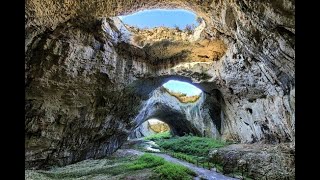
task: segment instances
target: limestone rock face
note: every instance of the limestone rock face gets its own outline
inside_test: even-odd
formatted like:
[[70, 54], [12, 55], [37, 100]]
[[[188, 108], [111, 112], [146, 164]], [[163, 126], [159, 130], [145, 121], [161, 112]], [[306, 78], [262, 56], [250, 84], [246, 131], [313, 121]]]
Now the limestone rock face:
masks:
[[149, 120], [144, 122], [129, 135], [129, 139], [132, 139], [145, 137], [159, 133], [162, 133], [167, 131], [170, 132], [170, 128], [169, 125], [163, 122], [158, 120], [158, 122], [150, 122]]
[[[204, 121], [198, 124], [190, 118], [197, 114], [192, 111], [188, 113], [177, 106], [170, 106], [171, 111], [176, 110], [177, 115], [187, 113], [180, 119], [186, 119], [195, 126], [194, 132], [210, 137], [216, 137], [246, 143], [258, 142], [267, 143], [292, 142], [295, 137], [295, 69], [295, 42], [294, 17], [295, 3], [291, 0], [268, 1], [230, 0], [223, 1], [147, 0], [128, 0], [107, 1], [87, 0], [43, 1], [27, 0], [25, 8], [26, 16], [25, 70], [26, 104], [25, 110], [26, 160], [26, 168], [36, 167], [40, 168], [49, 165], [63, 165], [89, 158], [98, 158], [112, 153], [126, 140], [128, 136], [143, 120], [141, 113], [158, 88], [169, 79], [176, 79], [189, 82], [202, 89], [204, 98], [199, 113]], [[150, 54], [155, 45], [145, 48], [138, 47], [130, 41], [135, 34], [126, 29], [117, 18], [108, 18], [153, 7], [164, 8], [177, 7], [191, 9], [204, 19], [205, 25], [202, 31], [188, 41], [195, 43], [208, 42], [222, 42], [226, 49], [213, 61], [201, 61], [193, 57], [201, 57], [203, 52], [194, 51], [192, 58], [184, 58], [181, 43], [177, 43], [176, 49], [182, 50], [166, 56]], [[212, 124], [206, 132], [200, 124]], [[163, 105], [158, 112], [168, 112]], [[169, 46], [173, 47], [175, 42], [167, 40]], [[207, 53], [212, 55], [213, 49], [209, 49]]]
[[150, 128], [150, 123], [147, 121], [146, 121], [143, 123], [137, 128], [129, 135], [129, 139], [133, 139], [145, 137], [155, 134], [157, 133]]
[[175, 135], [180, 135], [190, 134], [206, 136], [213, 137], [219, 137], [219, 133], [215, 123], [210, 116], [208, 111], [203, 111], [204, 101], [205, 98], [203, 94], [199, 100], [193, 103], [181, 103], [177, 98], [172, 96], [162, 87], [160, 87], [152, 92], [151, 96], [148, 100], [144, 102], [142, 108], [138, 114], [135, 119], [137, 125], [141, 124], [145, 121], [152, 118], [159, 119], [169, 125], [171, 132]]
[[295, 154], [295, 148], [289, 143], [283, 143], [278, 145], [244, 144], [236, 144], [227, 146], [223, 148], [217, 149], [212, 150], [209, 155], [212, 162], [217, 163], [223, 166], [223, 172], [227, 174], [237, 172], [242, 172], [246, 176], [255, 179], [295, 179], [295, 164], [294, 160]]
[[[35, 167], [53, 164], [67, 164], [82, 159], [94, 157], [101, 157], [114, 151], [125, 140], [131, 131], [130, 118], [134, 118], [135, 114], [138, 110], [140, 99], [123, 90], [125, 79], [129, 80], [127, 71], [124, 67], [128, 62], [121, 62], [117, 60], [117, 54], [112, 46], [113, 38], [117, 37], [117, 31], [110, 30], [110, 36], [101, 36], [97, 40], [95, 33], [66, 24], [52, 31], [47, 31], [40, 36], [36, 36], [27, 51], [26, 64], [26, 120], [25, 124], [26, 134], [26, 166]], [[103, 31], [103, 21], [93, 26]], [[103, 42], [107, 40], [110, 44]]]

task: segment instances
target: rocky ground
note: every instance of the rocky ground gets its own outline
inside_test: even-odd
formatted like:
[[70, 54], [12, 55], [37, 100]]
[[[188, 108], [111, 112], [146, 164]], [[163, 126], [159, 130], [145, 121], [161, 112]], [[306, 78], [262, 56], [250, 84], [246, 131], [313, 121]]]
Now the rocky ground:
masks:
[[[52, 180], [56, 179], [73, 180], [83, 180], [87, 179], [100, 180], [121, 180], [151, 180], [156, 177], [156, 173], [149, 169], [148, 168], [140, 170], [127, 172], [125, 170], [121, 171], [116, 168], [132, 160], [136, 159], [137, 156], [144, 154], [144, 152], [132, 149], [119, 149], [112, 157], [104, 158], [99, 160], [95, 160], [91, 159], [83, 161], [70, 165], [63, 167], [57, 168], [53, 168], [47, 171], [41, 170], [26, 170], [25, 172], [26, 180]], [[236, 178], [227, 177], [212, 170], [205, 169], [184, 161], [174, 158], [169, 155], [158, 153], [154, 153], [154, 155], [161, 157], [168, 161], [173, 163], [182, 165], [194, 171], [198, 175], [193, 179], [197, 180], [200, 179], [215, 180], [213, 179], [226, 180], [231, 180]]]
[[[233, 178], [222, 174], [217, 172], [215, 168], [207, 169], [185, 161], [180, 159], [175, 158], [170, 155], [164, 153], [159, 150], [159, 146], [154, 142], [149, 140], [145, 140], [142, 138], [138, 138], [140, 139], [134, 139], [127, 142], [124, 145], [120, 151], [118, 150], [120, 152], [132, 151], [138, 153], [145, 152], [149, 152], [157, 156], [162, 157], [168, 161], [170, 162], [179, 164], [184, 166], [194, 171], [197, 175], [198, 176], [194, 178], [196, 179], [200, 179], [215, 180], [215, 179], [222, 180], [229, 180], [236, 179], [238, 178]], [[136, 149], [131, 149], [131, 148], [135, 148]]]
[[224, 180], [241, 179], [243, 175], [247, 179], [268, 179], [281, 180], [294, 179], [295, 168], [294, 163], [295, 150], [294, 145], [289, 143], [276, 145], [256, 144], [233, 144], [220, 148], [212, 149], [209, 155], [210, 160], [214, 163], [222, 166], [222, 172], [217, 172], [215, 167], [209, 170], [196, 165], [160, 152], [159, 146], [152, 141], [145, 140], [142, 138], [127, 141], [124, 145], [111, 156], [97, 160], [90, 159], [66, 166], [62, 167], [54, 167], [49, 170], [25, 170], [26, 180], [49, 180], [58, 179], [81, 180], [88, 179], [101, 180], [105, 179], [116, 180], [120, 179], [141, 180], [153, 179], [156, 175], [152, 169], [145, 169], [127, 172], [118, 168], [118, 167], [136, 159], [140, 156], [147, 152], [163, 158], [167, 161], [184, 166], [194, 171], [197, 175], [195, 179], [199, 179], [216, 180], [214, 179]]
[[217, 149], [213, 149], [209, 154], [209, 156], [213, 162], [217, 163], [223, 166], [223, 173], [231, 173], [237, 171], [241, 173], [243, 172], [245, 175], [254, 179], [271, 179], [278, 180], [295, 179], [295, 148], [293, 143], [283, 143], [278, 145], [256, 144], [235, 144], [231, 145], [221, 148]]
[[52, 168], [52, 169], [46, 171], [44, 170], [25, 170], [25, 180], [54, 180], [58, 179], [69, 180], [85, 180], [89, 179], [94, 180], [121, 180], [135, 180], [152, 179], [150, 178], [156, 174], [150, 169], [146, 169], [134, 171], [127, 172], [117, 168], [135, 159], [143, 153], [132, 150], [128, 150], [124, 151], [119, 149], [114, 155], [110, 157], [97, 160], [90, 159], [73, 164], [63, 167]]
[[[212, 149], [208, 155], [209, 158], [212, 163], [220, 165], [222, 169], [220, 173], [226, 174], [228, 176], [245, 177], [245, 179], [258, 179], [291, 180], [295, 179], [295, 147], [293, 143], [283, 143], [275, 145], [267, 144], [260, 144], [256, 143], [254, 144], [233, 144], [220, 148]], [[135, 148], [143, 151], [154, 152], [159, 152], [159, 146], [152, 141], [148, 141], [141, 139], [136, 139], [126, 142], [124, 148]], [[200, 176], [205, 177], [210, 179], [211, 175], [216, 173], [216, 169], [209, 170], [197, 167], [195, 165], [182, 160], [178, 160], [166, 154], [158, 153], [156, 155], [166, 158], [166, 160], [179, 163], [193, 169]], [[221, 175], [219, 174], [213, 177], [218, 177]]]

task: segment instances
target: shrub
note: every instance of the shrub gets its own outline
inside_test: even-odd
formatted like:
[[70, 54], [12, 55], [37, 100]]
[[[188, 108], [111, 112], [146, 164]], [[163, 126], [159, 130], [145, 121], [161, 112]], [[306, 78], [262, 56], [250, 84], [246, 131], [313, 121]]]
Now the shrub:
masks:
[[156, 143], [162, 148], [170, 151], [179, 152], [195, 156], [202, 157], [206, 157], [211, 149], [216, 148], [222, 147], [226, 145], [226, 143], [210, 138], [200, 137], [188, 135], [187, 136], [177, 137], [172, 138], [165, 140], [157, 140]]
[[193, 33], [195, 28], [194, 24], [192, 25], [187, 24], [184, 30], [186, 33], [191, 34]]
[[133, 37], [133, 41], [140, 46], [143, 46], [144, 44], [144, 40], [143, 39], [145, 38], [139, 35], [138, 35]]
[[147, 154], [145, 154], [141, 156], [136, 160], [132, 163], [128, 165], [128, 169], [135, 170], [143, 169], [146, 168], [150, 168], [162, 165], [166, 162], [163, 158], [159, 157], [146, 153]]
[[128, 170], [138, 170], [148, 168], [155, 168], [154, 170], [158, 175], [160, 179], [169, 180], [191, 180], [194, 175], [196, 175], [194, 172], [187, 168], [181, 165], [176, 164], [165, 161], [165, 159], [161, 157], [156, 156], [146, 153], [130, 164], [127, 167]]
[[190, 180], [194, 179], [192, 177], [196, 175], [194, 172], [187, 168], [181, 165], [170, 163], [167, 163], [155, 168], [155, 172], [159, 174], [160, 179], [171, 180]]
[[200, 17], [198, 15], [196, 19], [197, 23], [201, 24], [203, 19]]
[[166, 132], [154, 134], [144, 138], [146, 140], [151, 140], [153, 141], [163, 139], [169, 139], [171, 136], [170, 131], [166, 131]]
[[174, 28], [179, 32], [181, 32], [181, 29], [178, 27], [180, 26], [174, 25]]

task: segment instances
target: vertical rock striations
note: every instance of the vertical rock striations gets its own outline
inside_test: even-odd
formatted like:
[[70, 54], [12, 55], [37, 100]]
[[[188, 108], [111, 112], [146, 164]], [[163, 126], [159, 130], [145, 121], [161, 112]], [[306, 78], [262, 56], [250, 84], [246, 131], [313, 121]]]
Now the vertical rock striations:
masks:
[[[196, 111], [189, 109], [176, 109], [161, 105], [157, 108], [159, 117], [163, 112], [176, 111], [176, 117], [191, 125], [187, 129], [209, 137], [221, 136], [222, 138], [246, 143], [259, 142], [270, 143], [293, 142], [295, 137], [295, 58], [294, 1], [289, 0], [269, 1], [232, 0], [220, 1], [190, 1], [178, 0], [174, 1], [162, 0], [105, 1], [85, 0], [63, 1], [42, 1], [26, 0], [25, 82], [26, 92], [25, 120], [26, 148], [26, 168], [36, 167], [40, 168], [49, 165], [63, 165], [89, 158], [98, 158], [112, 153], [122, 144], [137, 125], [139, 117], [148, 100], [168, 78], [176, 78], [191, 82], [204, 91], [203, 105]], [[164, 44], [179, 50], [186, 49], [179, 40], [151, 44], [146, 48], [140, 48], [131, 43], [130, 38], [135, 35], [125, 28], [118, 19], [109, 17], [153, 7], [163, 8], [176, 7], [192, 9], [206, 21], [201, 33], [197, 32], [196, 37], [187, 42], [194, 45], [190, 52], [182, 51], [167, 53]], [[214, 61], [201, 61], [194, 57], [205, 57], [197, 48], [203, 42], [223, 42], [226, 48]], [[149, 52], [162, 50], [166, 56]], [[201, 123], [191, 120], [195, 117], [202, 117]], [[211, 124], [208, 131], [200, 123]], [[176, 120], [177, 124], [171, 126], [180, 127], [181, 122]], [[215, 48], [210, 48], [210, 54]]]

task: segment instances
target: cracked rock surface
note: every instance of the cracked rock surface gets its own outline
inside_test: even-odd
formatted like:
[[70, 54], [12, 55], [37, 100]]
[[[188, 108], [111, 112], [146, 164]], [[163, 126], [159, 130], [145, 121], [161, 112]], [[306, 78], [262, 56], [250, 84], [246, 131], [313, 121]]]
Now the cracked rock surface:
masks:
[[[91, 0], [67, 0], [61, 1], [41, 0], [43, 1], [27, 0], [25, 8], [26, 33], [25, 52], [25, 87], [26, 91], [25, 122], [26, 168], [42, 168], [53, 165], [64, 165], [90, 158], [97, 158], [111, 154], [117, 150], [139, 123], [138, 117], [148, 101], [160, 86], [171, 78], [189, 82], [203, 90], [203, 104], [198, 112], [212, 125], [206, 131], [198, 124], [193, 130], [204, 136], [213, 137], [244, 143], [258, 142], [264, 144], [274, 144], [295, 141], [295, 59], [295, 2], [291, 0], [264, 1], [241, 0], [237, 1], [227, 0], [192, 1], [178, 0], [130, 0], [105, 1]], [[129, 30], [114, 16], [126, 14], [153, 7], [162, 8], [180, 7], [192, 10], [204, 19], [205, 27], [186, 42], [202, 45], [221, 43], [225, 49], [213, 60], [200, 60], [194, 57], [206, 58], [202, 51], [191, 50], [193, 56], [186, 56], [182, 41], [175, 41], [164, 39], [159, 43], [150, 44], [149, 48], [136, 46], [131, 40], [135, 34]], [[163, 42], [169, 47], [175, 47], [171, 54], [151, 53], [164, 49]], [[213, 48], [209, 48], [208, 57], [213, 57]], [[201, 123], [187, 119], [192, 124]]]

